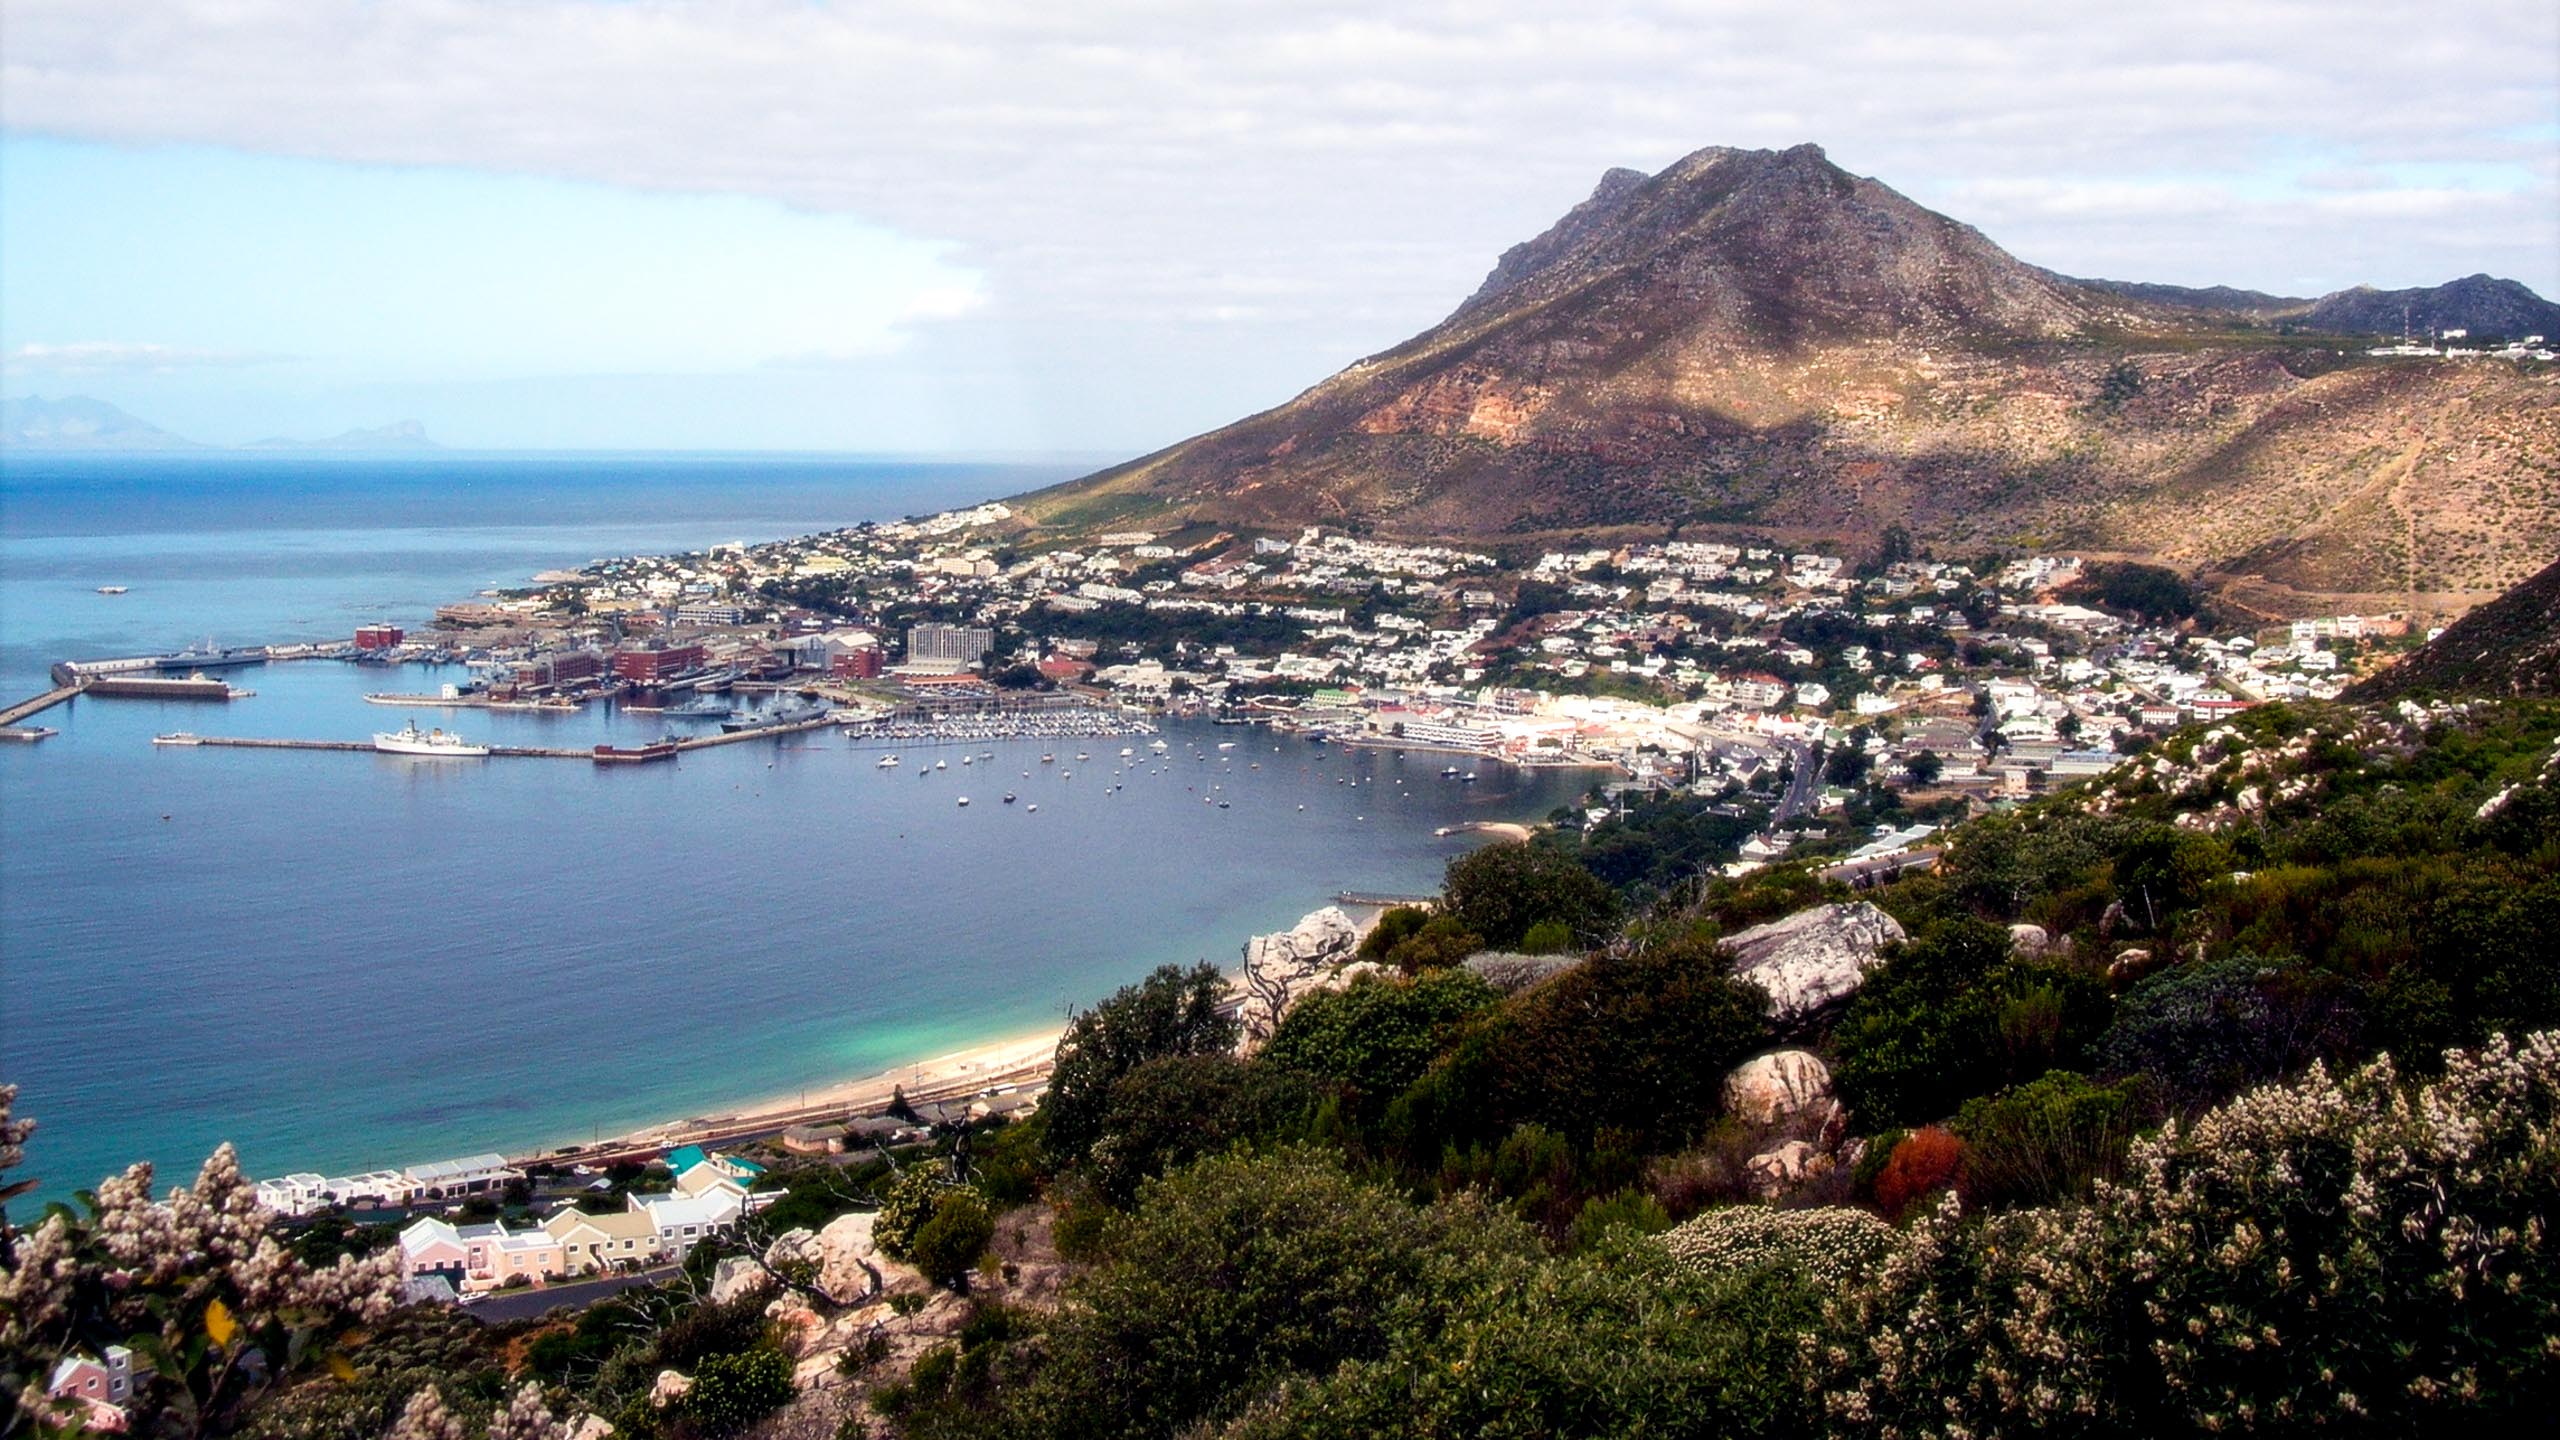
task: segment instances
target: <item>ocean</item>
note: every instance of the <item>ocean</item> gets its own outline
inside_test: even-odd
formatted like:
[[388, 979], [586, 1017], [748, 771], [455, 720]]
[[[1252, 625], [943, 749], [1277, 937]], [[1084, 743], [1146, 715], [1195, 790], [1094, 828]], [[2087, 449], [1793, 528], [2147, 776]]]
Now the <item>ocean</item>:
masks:
[[[673, 765], [606, 768], [560, 760], [419, 761], [370, 754], [153, 747], [156, 732], [360, 739], [414, 717], [496, 743], [565, 746], [654, 738], [668, 721], [594, 707], [573, 717], [376, 707], [366, 690], [428, 691], [464, 673], [310, 661], [231, 671], [256, 697], [226, 705], [83, 699], [39, 717], [62, 733], [38, 745], [0, 745], [0, 1074], [40, 1124], [25, 1171], [54, 1199], [143, 1158], [177, 1181], [227, 1138], [253, 1175], [366, 1168], [593, 1138], [874, 1072], [1054, 1022], [1163, 963], [1234, 962], [1248, 935], [1286, 926], [1342, 889], [1425, 891], [1469, 841], [1437, 826], [1542, 815], [1582, 791], [1589, 776], [1483, 765], [1473, 786], [1442, 780], [1436, 758], [1330, 749], [1248, 728], [1168, 725], [1169, 759], [1123, 771], [1116, 740], [900, 748], [900, 770], [829, 730], [690, 753]], [[687, 550], [925, 512], [1044, 485], [1082, 467], [919, 464], [800, 456], [9, 458], [0, 467], [0, 695], [36, 694], [52, 660], [341, 636], [369, 620], [422, 623], [435, 605], [606, 555]]]

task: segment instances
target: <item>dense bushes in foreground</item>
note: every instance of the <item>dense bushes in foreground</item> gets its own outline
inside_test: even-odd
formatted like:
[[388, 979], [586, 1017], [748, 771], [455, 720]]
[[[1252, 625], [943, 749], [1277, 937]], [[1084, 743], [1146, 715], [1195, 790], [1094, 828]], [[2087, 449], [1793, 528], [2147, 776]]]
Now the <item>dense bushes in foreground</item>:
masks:
[[1345, 1174], [1326, 1154], [1304, 1148], [1212, 1158], [1149, 1186], [1044, 1337], [1016, 1340], [989, 1367], [998, 1384], [907, 1415], [913, 1435], [1544, 1436], [1795, 1434], [2151, 1436], [2203, 1432], [2417, 1435], [2458, 1423], [2518, 1426], [2560, 1397], [2560, 1245], [2547, 1229], [2560, 1183], [2560, 1031], [2450, 1056], [2439, 1079], [2412, 1085], [2388, 1062], [2265, 1088], [2134, 1144], [2124, 1181], [2098, 1185], [2091, 1200], [1973, 1217], [1953, 1195], [1901, 1232], [1858, 1210], [1718, 1209], [1655, 1240], [1623, 1230], [1579, 1256], [1550, 1254], [1533, 1232], [1468, 1196], [1423, 1205]]

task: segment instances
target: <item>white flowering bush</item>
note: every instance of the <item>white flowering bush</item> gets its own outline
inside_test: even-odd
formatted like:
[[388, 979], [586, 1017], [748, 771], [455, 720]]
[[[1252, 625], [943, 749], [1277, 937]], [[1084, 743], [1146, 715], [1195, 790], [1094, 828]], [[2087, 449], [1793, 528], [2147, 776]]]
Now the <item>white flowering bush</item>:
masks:
[[1754, 1205], [1737, 1205], [1710, 1210], [1661, 1235], [1660, 1241], [1683, 1267], [1706, 1277], [1740, 1273], [1772, 1265], [1795, 1267], [1824, 1290], [1845, 1290], [1860, 1280], [1900, 1242], [1896, 1231], [1868, 1211], [1843, 1207], [1780, 1210]]
[[2560, 1256], [2548, 1231], [2560, 1185], [2560, 1031], [2449, 1054], [2441, 1079], [2410, 1087], [2386, 1057], [2340, 1079], [2317, 1067], [2297, 1082], [2266, 1087], [2135, 1146], [2123, 1184], [2101, 1184], [2089, 1206], [1967, 1221], [1952, 1198], [1919, 1225], [1873, 1286], [1832, 1308], [1829, 1339], [1808, 1341], [1832, 1423], [1843, 1432], [1891, 1437], [2296, 1432], [2408, 1435], [2543, 1415], [2560, 1369]]
[[[21, 1408], [42, 1413], [44, 1381], [58, 1359], [126, 1345], [150, 1371], [132, 1408], [138, 1430], [198, 1433], [218, 1428], [272, 1384], [307, 1367], [349, 1365], [340, 1347], [358, 1327], [380, 1320], [399, 1303], [397, 1252], [315, 1268], [294, 1256], [268, 1230], [268, 1220], [227, 1143], [207, 1160], [195, 1184], [155, 1199], [152, 1167], [141, 1163], [96, 1187], [85, 1221], [61, 1206], [25, 1233], [0, 1226], [0, 1383]], [[28, 1123], [9, 1118], [14, 1087], [0, 1087], [0, 1129], [11, 1165], [20, 1160]]]

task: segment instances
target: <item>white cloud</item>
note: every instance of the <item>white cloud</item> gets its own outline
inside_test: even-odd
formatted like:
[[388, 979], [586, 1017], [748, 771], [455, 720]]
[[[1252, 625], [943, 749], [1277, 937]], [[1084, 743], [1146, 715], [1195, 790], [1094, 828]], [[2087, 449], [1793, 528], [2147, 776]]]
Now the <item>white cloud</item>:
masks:
[[230, 368], [278, 362], [290, 357], [189, 348], [148, 342], [79, 341], [63, 343], [25, 342], [9, 350], [0, 365], [14, 373], [37, 373], [70, 376], [125, 374], [163, 374], [202, 368]]
[[[1896, 7], [1834, 0], [1678, 0], [1558, 7], [1539, 0], [1311, 0], [1283, 7], [1187, 6], [1160, 0], [913, 0], [626, 4], [603, 0], [273, 0], [13, 0], [0, 72], [0, 121], [18, 132], [133, 143], [200, 142], [289, 155], [565, 177], [639, 189], [744, 194], [863, 219], [948, 246], [952, 262], [986, 278], [980, 302], [911, 320], [912, 350], [998, 343], [1015, 356], [1075, 354], [1080, 371], [1166, 366], [1192, 424], [1335, 365], [1438, 319], [1474, 288], [1501, 249], [1540, 230], [1614, 164], [1656, 169], [1699, 145], [1824, 143], [1835, 160], [1970, 222], [2026, 259], [2071, 273], [2296, 289], [2306, 275], [2407, 286], [2486, 269], [2560, 290], [2560, 13], [2545, 0], [2471, 0], [2452, 8], [2383, 0], [2173, 0], [2100, 8], [1989, 0]], [[1172, 338], [1214, 316], [1231, 363], [1208, 368]], [[2406, 166], [2471, 166], [2457, 183], [2409, 177]]]

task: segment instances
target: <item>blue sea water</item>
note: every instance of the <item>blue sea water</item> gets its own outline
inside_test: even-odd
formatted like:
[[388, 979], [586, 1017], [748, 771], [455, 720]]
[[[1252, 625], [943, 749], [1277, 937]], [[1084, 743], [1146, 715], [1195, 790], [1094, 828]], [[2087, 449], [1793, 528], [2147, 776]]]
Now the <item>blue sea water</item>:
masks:
[[[144, 1157], [175, 1179], [227, 1138], [254, 1175], [404, 1164], [462, 1152], [584, 1139], [860, 1075], [1054, 1021], [1163, 962], [1232, 961], [1247, 934], [1284, 926], [1343, 887], [1426, 890], [1466, 840], [1431, 833], [1450, 822], [1544, 814], [1586, 779], [1484, 766], [1482, 784], [1450, 784], [1427, 757], [1337, 752], [1253, 730], [1173, 725], [1171, 759], [1120, 773], [1119, 741], [1048, 745], [911, 748], [894, 772], [829, 731], [692, 753], [673, 765], [608, 769], [557, 760], [418, 761], [356, 753], [153, 747], [160, 731], [358, 739], [413, 716], [498, 743], [577, 746], [654, 737], [665, 720], [595, 708], [576, 716], [395, 710], [365, 703], [367, 689], [426, 690], [461, 675], [296, 661], [233, 672], [257, 696], [227, 705], [82, 699], [41, 718], [63, 733], [39, 745], [0, 745], [0, 1071], [41, 1125], [27, 1168], [56, 1197]], [[435, 604], [601, 556], [761, 539], [941, 508], [1048, 483], [1073, 467], [913, 465], [823, 457], [436, 457], [391, 461], [305, 458], [30, 461], [0, 464], [0, 694], [34, 694], [54, 658], [341, 636], [366, 620], [422, 621]]]

